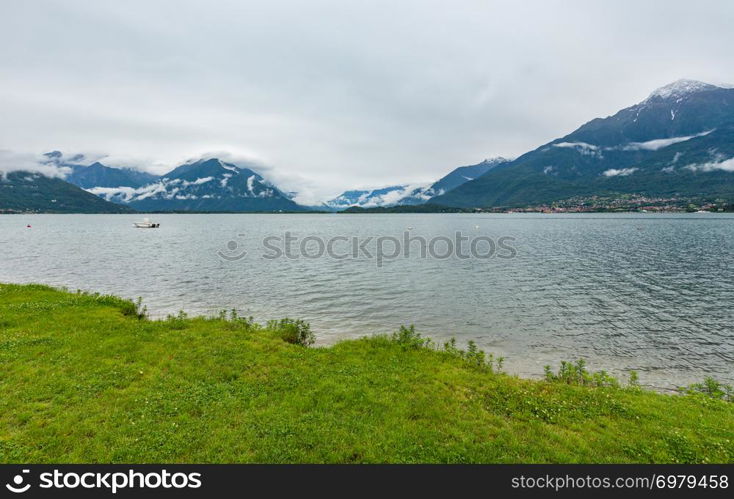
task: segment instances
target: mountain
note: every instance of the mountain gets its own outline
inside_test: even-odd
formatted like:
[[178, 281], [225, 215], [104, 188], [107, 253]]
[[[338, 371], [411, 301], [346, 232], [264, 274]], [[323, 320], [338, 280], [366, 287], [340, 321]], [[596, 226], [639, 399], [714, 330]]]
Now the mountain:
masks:
[[691, 80], [680, 80], [652, 92], [648, 98], [611, 116], [592, 120], [571, 133], [494, 168], [475, 180], [467, 182], [444, 194], [433, 197], [430, 202], [441, 205], [461, 207], [479, 207], [518, 206], [552, 202], [578, 196], [637, 194], [649, 196], [671, 196], [685, 198], [721, 198], [734, 201], [734, 90]]
[[97, 186], [87, 189], [92, 193], [114, 202], [127, 205], [141, 211], [221, 211], [244, 212], [261, 211], [265, 212], [286, 211], [304, 211], [305, 208], [297, 204], [254, 171], [215, 158], [186, 163], [176, 168], [153, 182], [137, 187], [111, 187]]
[[449, 191], [464, 183], [475, 179], [507, 161], [505, 158], [498, 157], [490, 159], [486, 159], [482, 162], [474, 165], [458, 167], [451, 172], [434, 183], [429, 185], [399, 185], [370, 190], [354, 190], [346, 191], [339, 196], [324, 203], [329, 208], [338, 210], [353, 207], [367, 208], [401, 206], [409, 206], [423, 204], [431, 198]]
[[495, 158], [486, 159], [480, 163], [474, 165], [459, 167], [454, 170], [436, 182], [430, 187], [435, 196], [440, 195], [452, 190], [465, 183], [473, 180], [483, 175], [492, 169], [509, 161], [502, 157], [493, 157]]
[[430, 199], [431, 195], [423, 195], [429, 188], [429, 186], [412, 185], [398, 185], [369, 190], [354, 190], [346, 191], [337, 197], [325, 202], [325, 206], [331, 209], [340, 210], [355, 206], [367, 208], [381, 206], [410, 205], [420, 204]]
[[56, 150], [44, 154], [44, 163], [54, 165], [62, 168], [68, 172], [65, 178], [66, 181], [84, 189], [88, 189], [96, 187], [139, 187], [155, 180], [157, 176], [130, 168], [117, 168], [109, 167], [99, 162], [94, 162], [88, 165], [84, 164], [86, 159], [83, 154], [77, 154], [68, 158], [60, 151]]
[[45, 176], [38, 173], [19, 171], [14, 171], [6, 174], [0, 174], [0, 212], [33, 212], [56, 213], [128, 213], [135, 212], [131, 208], [111, 203], [87, 192], [82, 189], [59, 178]]
[[72, 171], [66, 178], [67, 181], [82, 188], [87, 189], [98, 187], [132, 187], [137, 188], [155, 181], [158, 177], [155, 175], [130, 168], [114, 168], [106, 166], [99, 162], [95, 162], [88, 166], [78, 165], [70, 165]]

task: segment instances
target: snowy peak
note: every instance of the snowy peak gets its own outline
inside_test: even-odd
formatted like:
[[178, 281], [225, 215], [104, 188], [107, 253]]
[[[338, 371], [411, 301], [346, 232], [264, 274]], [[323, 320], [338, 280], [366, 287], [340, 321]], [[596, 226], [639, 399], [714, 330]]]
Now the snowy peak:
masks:
[[239, 167], [233, 164], [224, 162], [216, 158], [211, 159], [192, 161], [188, 162], [176, 168], [162, 177], [169, 179], [179, 179], [189, 181], [194, 181], [200, 178], [212, 177], [219, 178], [225, 175], [238, 174], [243, 172], [251, 174], [257, 175], [259, 181], [263, 178], [248, 169]]
[[147, 211], [280, 211], [284, 210], [295, 211], [303, 210], [296, 203], [289, 199], [257, 173], [249, 169], [214, 158], [188, 162], [179, 166], [155, 181], [137, 188], [112, 188], [96, 187], [87, 190], [110, 201], [129, 205], [137, 209]]
[[[623, 147], [631, 143], [643, 143], [658, 140], [693, 136], [728, 125], [732, 122], [732, 109], [734, 109], [734, 89], [693, 80], [679, 80], [654, 91], [642, 102], [621, 110], [612, 116], [593, 119], [570, 134], [553, 142], [557, 149], [563, 143], [574, 144], [578, 146], [589, 145], [596, 147], [597, 151], [583, 150], [587, 153], [593, 152], [598, 156], [601, 148]], [[577, 152], [582, 152], [581, 147], [576, 147]]]
[[494, 156], [496, 157], [492, 157], [484, 159], [480, 164], [490, 166], [495, 166], [510, 161], [510, 160], [501, 156]]
[[661, 99], [665, 100], [670, 99], [679, 99], [698, 92], [714, 90], [720, 88], [720, 87], [696, 80], [685, 79], [681, 79], [659, 88], [653, 91], [648, 98], [647, 101], [655, 99]]

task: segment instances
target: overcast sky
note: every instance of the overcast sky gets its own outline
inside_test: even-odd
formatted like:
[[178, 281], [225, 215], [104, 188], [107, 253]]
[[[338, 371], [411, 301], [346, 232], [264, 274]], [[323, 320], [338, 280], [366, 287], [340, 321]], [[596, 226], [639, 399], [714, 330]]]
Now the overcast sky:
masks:
[[161, 174], [183, 160], [215, 151], [260, 162], [267, 175], [286, 189], [302, 191], [302, 202], [337, 194], [347, 188], [432, 181], [454, 168], [497, 155], [515, 156], [568, 132], [596, 116], [606, 116], [645, 98], [653, 89], [683, 77], [718, 83], [734, 83], [734, 1], [663, 1], [415, 1], [143, 0], [44, 0], [22, 1], [0, 0], [0, 148], [18, 154], [35, 154], [53, 149], [108, 155], [107, 163], [137, 165]]

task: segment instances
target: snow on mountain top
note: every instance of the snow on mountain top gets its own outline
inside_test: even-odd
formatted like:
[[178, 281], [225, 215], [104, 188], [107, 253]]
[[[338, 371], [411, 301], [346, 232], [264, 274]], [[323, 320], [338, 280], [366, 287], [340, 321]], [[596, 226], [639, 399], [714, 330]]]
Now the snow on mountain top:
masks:
[[510, 160], [505, 158], [501, 156], [498, 156], [494, 157], [490, 157], [483, 160], [482, 163], [492, 165], [499, 164], [510, 161]]
[[686, 79], [681, 79], [659, 88], [652, 92], [648, 98], [648, 100], [655, 97], [664, 99], [685, 97], [690, 94], [702, 91], [715, 89], [719, 87], [701, 81]]

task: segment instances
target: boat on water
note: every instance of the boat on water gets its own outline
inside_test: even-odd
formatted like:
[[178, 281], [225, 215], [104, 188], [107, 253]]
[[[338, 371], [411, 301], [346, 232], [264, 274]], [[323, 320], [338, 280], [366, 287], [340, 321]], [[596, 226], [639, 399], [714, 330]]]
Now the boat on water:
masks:
[[159, 228], [161, 223], [157, 223], [151, 222], [149, 218], [144, 218], [142, 222], [137, 222], [133, 223], [133, 226], [137, 228]]

